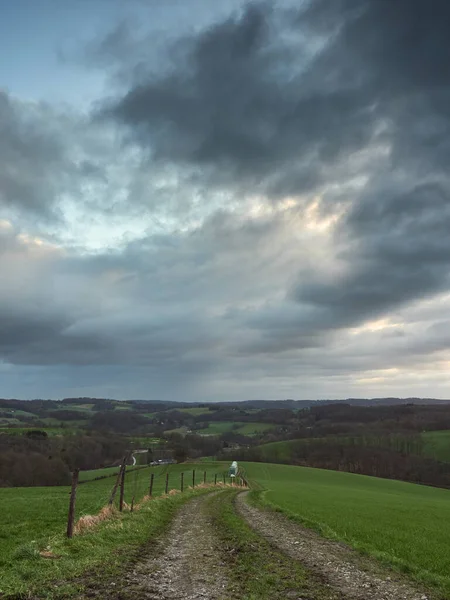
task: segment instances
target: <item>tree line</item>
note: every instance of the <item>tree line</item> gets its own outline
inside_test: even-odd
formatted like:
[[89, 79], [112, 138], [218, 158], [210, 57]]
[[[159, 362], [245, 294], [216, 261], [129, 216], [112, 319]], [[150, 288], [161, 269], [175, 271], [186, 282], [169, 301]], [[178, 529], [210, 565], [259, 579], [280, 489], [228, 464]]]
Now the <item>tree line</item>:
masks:
[[80, 434], [49, 437], [44, 431], [36, 430], [30, 430], [26, 434], [18, 436], [0, 434], [0, 487], [67, 485], [70, 481], [70, 474], [76, 467], [83, 470], [100, 468], [118, 463], [128, 448], [129, 444], [126, 438], [109, 434]]
[[[420, 455], [424, 444], [418, 435], [405, 436], [380, 434], [379, 436], [343, 437], [336, 437], [296, 440], [279, 444], [255, 447], [240, 448], [233, 453], [238, 460], [280, 463], [329, 469], [436, 486], [450, 488], [450, 464]], [[227, 459], [226, 453], [221, 453], [218, 458]]]

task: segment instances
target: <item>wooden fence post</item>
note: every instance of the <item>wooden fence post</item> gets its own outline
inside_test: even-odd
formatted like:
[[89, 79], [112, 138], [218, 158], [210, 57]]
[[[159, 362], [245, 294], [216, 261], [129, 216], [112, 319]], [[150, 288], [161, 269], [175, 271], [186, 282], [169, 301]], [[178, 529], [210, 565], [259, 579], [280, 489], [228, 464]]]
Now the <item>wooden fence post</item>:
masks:
[[226, 482], [226, 477], [224, 473], [223, 475], [223, 482], [224, 486]]
[[73, 529], [75, 513], [76, 494], [78, 482], [79, 473], [79, 469], [74, 469], [72, 476], [72, 482], [70, 498], [69, 505], [68, 522], [67, 527], [67, 537], [72, 539], [73, 535]]
[[214, 485], [217, 485], [217, 474], [216, 472], [214, 479]]
[[108, 503], [110, 506], [113, 504], [117, 491], [118, 488], [122, 479], [122, 473], [123, 471], [126, 467], [126, 463], [130, 454], [130, 452], [128, 452], [124, 457], [121, 464], [111, 495]]
[[154, 478], [154, 473], [151, 473], [150, 482], [149, 492], [149, 496], [152, 497], [153, 488]]
[[184, 490], [184, 474], [182, 471], [180, 477], [181, 477], [180, 488], [181, 492], [185, 491]]
[[195, 469], [193, 469], [192, 476], [192, 486], [194, 489], [195, 485]]
[[168, 492], [169, 477], [169, 473], [167, 471], [166, 475], [165, 488], [165, 494], [169, 493]]
[[121, 512], [123, 511], [124, 497], [125, 477], [126, 472], [126, 468], [125, 467], [122, 471], [121, 475], [120, 488], [119, 511]]
[[206, 471], [204, 471], [203, 483], [206, 484]]

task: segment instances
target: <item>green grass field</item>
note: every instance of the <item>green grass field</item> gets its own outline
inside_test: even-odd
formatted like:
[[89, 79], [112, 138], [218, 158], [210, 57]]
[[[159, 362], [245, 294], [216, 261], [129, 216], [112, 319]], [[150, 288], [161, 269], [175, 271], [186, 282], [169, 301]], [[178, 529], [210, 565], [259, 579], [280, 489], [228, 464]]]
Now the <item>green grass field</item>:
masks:
[[450, 595], [450, 553], [447, 548], [450, 534], [450, 491], [441, 489], [347, 473], [284, 465], [273, 465], [261, 463], [244, 463], [248, 478], [266, 490], [259, 501], [282, 511], [302, 523], [319, 531], [326, 536], [344, 541], [355, 548], [372, 555], [404, 571], [409, 572], [424, 582], [436, 584], [446, 593]]
[[61, 423], [65, 425], [68, 431], [72, 428], [76, 427], [80, 423], [84, 425], [87, 424], [88, 420], [84, 418], [83, 412], [79, 411], [80, 419], [75, 421], [65, 421], [51, 417], [45, 417], [38, 420], [46, 427], [57, 427], [61, 426]]
[[62, 435], [65, 434], [67, 435], [78, 432], [78, 427], [74, 426], [63, 427], [55, 426], [33, 427], [13, 427], [15, 428], [1, 427], [0, 425], [0, 434], [4, 433], [8, 435], [24, 435], [28, 431], [37, 430], [44, 431], [50, 436]]
[[426, 456], [445, 462], [450, 462], [450, 430], [443, 430], [441, 431], [429, 431], [421, 434], [424, 443], [423, 454]]
[[[79, 475], [79, 482], [91, 481], [97, 478], [102, 477], [110, 477], [116, 475], [119, 471], [119, 466], [109, 467], [84, 471], [81, 471]], [[127, 469], [128, 472], [133, 470], [135, 467], [129, 466]], [[141, 466], [137, 465], [137, 469], [142, 468]]]
[[91, 409], [93, 409], [94, 405], [92, 404], [59, 404], [61, 405], [57, 406], [55, 410], [74, 411], [80, 412], [83, 413], [87, 413], [91, 415], [95, 412]]
[[[289, 464], [296, 450], [312, 445], [327, 444], [345, 445], [353, 444], [355, 439], [363, 446], [384, 447], [402, 453], [407, 443], [407, 436], [386, 436], [368, 435], [355, 438], [343, 435], [329, 435], [325, 437], [295, 439], [263, 444], [258, 447], [262, 459], [268, 462], [282, 462]], [[415, 449], [412, 444], [408, 451], [425, 457], [450, 462], [450, 431], [431, 431], [419, 434], [423, 441], [423, 448], [418, 441]]]
[[203, 435], [219, 435], [227, 432], [234, 431], [243, 435], [254, 435], [271, 429], [273, 426], [269, 424], [255, 422], [247, 423], [239, 421], [212, 421], [208, 423], [206, 428], [194, 432]]
[[265, 423], [251, 422], [253, 423], [246, 423], [239, 427], [236, 431], [244, 435], [256, 435], [260, 433], [263, 433], [273, 428], [273, 425]]
[[[252, 496], [254, 502], [277, 510], [333, 539], [338, 539], [399, 569], [430, 585], [436, 585], [445, 597], [450, 597], [450, 553], [447, 548], [450, 535], [450, 491], [441, 489], [346, 473], [285, 465], [258, 463], [241, 463], [254, 489]], [[119, 567], [119, 557], [131, 548], [136, 548], [166, 524], [181, 501], [177, 495], [165, 505], [155, 503], [153, 521], [148, 523], [140, 513], [125, 516], [101, 527], [99, 531], [68, 541], [64, 539], [69, 493], [69, 487], [49, 487], [45, 488], [0, 488], [0, 502], [2, 518], [0, 522], [0, 594], [23, 592], [39, 582], [76, 575], [97, 564], [101, 571]], [[203, 482], [203, 472], [207, 471], [207, 481], [213, 481], [214, 473], [223, 474], [229, 463], [203, 462], [201, 463], [142, 468], [127, 471], [125, 500], [129, 505], [134, 494], [136, 502], [147, 493], [151, 473], [155, 474], [153, 495], [160, 496], [164, 492], [166, 474], [169, 473], [169, 489], [179, 489], [180, 473], [184, 472], [185, 489], [192, 484], [192, 469], [196, 468], [196, 483]], [[115, 478], [110, 477], [81, 484], [78, 489], [77, 516], [96, 513], [107, 503]], [[60, 560], [41, 560], [35, 550], [48, 547], [61, 556]], [[87, 472], [81, 475], [91, 478], [117, 469], [113, 468]], [[234, 522], [231, 512], [227, 518]], [[122, 521], [130, 524], [122, 527]]]
[[207, 408], [197, 407], [193, 407], [191, 408], [187, 408], [173, 409], [174, 411], [181, 412], [194, 416], [202, 415], [203, 414], [208, 414], [212, 412]]
[[188, 433], [188, 429], [186, 426], [182, 426], [180, 427], [164, 431], [166, 432], [164, 433], [171, 434], [179, 434], [184, 436], [185, 435]]
[[114, 467], [109, 467], [98, 469], [94, 469], [85, 471], [81, 471], [79, 475], [79, 481], [82, 482], [87, 481], [91, 481], [99, 477], [110, 476], [118, 473], [120, 467], [116, 466]]
[[192, 432], [201, 435], [218, 435], [232, 430], [235, 423], [230, 421], [226, 421], [216, 422], [212, 421], [207, 423], [207, 427]]
[[275, 442], [259, 445], [258, 448], [260, 451], [263, 459], [269, 461], [278, 461], [282, 462], [284, 461], [289, 462], [291, 454], [291, 450], [292, 444], [296, 442], [296, 440], [289, 440], [285, 441]]
[[[13, 546], [40, 537], [40, 533], [55, 534], [64, 529], [67, 515], [69, 487], [59, 487], [11, 488], [0, 488], [0, 502], [6, 516], [0, 524], [0, 549], [5, 550], [5, 539]], [[192, 469], [196, 469], [196, 483], [203, 482], [203, 472], [207, 471], [207, 481], [212, 480], [214, 473], [222, 472], [225, 468], [219, 463], [203, 463], [199, 465], [166, 465], [127, 470], [125, 492], [125, 500], [129, 505], [134, 494], [137, 501], [148, 492], [150, 476], [154, 472], [154, 495], [160, 495], [164, 491], [166, 473], [169, 473], [169, 489], [180, 488], [180, 472], [185, 472], [185, 487], [192, 485]], [[93, 479], [106, 471], [108, 475], [113, 475], [116, 468], [81, 472], [80, 481], [89, 481], [79, 486], [77, 494], [77, 516], [97, 513], [107, 502], [114, 483], [113, 477], [95, 481]]]
[[134, 445], [135, 448], [139, 447], [142, 448], [148, 448], [157, 445], [161, 443], [166, 443], [166, 440], [161, 439], [161, 438], [141, 436], [130, 436], [129, 439]]
[[[152, 523], [143, 523], [138, 513], [123, 518], [135, 519], [140, 528], [138, 533], [132, 526], [129, 530], [114, 522], [109, 528], [105, 525], [102, 535], [93, 533], [76, 537], [70, 541], [64, 539], [66, 525], [69, 495], [69, 487], [37, 487], [33, 488], [0, 488], [0, 502], [2, 518], [0, 524], [0, 593], [23, 592], [40, 581], [79, 573], [101, 561], [103, 570], [105, 562], [118, 560], [117, 548], [126, 545], [136, 547], [145, 541], [145, 530], [152, 527]], [[155, 473], [153, 495], [158, 497], [164, 492], [166, 473], [169, 473], [169, 489], [180, 489], [180, 473], [185, 472], [185, 490], [192, 484], [192, 469], [196, 468], [196, 484], [203, 482], [203, 472], [207, 471], [207, 482], [213, 482], [215, 473], [222, 473], [225, 467], [219, 463], [203, 463], [199, 465], [176, 465], [130, 470], [126, 477], [125, 501], [130, 505], [133, 493], [137, 501], [148, 493], [150, 474]], [[77, 518], [86, 514], [96, 514], [106, 505], [114, 482], [113, 476], [104, 479], [81, 484], [78, 489], [76, 510]], [[64, 556], [61, 560], [50, 560], [40, 559], [36, 551], [47, 547]], [[132, 539], [130, 531], [135, 533]]]
[[14, 410], [6, 409], [0, 409], [0, 417], [4, 416], [6, 414], [13, 414], [16, 418], [25, 417], [37, 418], [37, 415], [33, 413], [26, 411], [18, 409], [12, 409]]
[[23, 424], [23, 423], [20, 419], [16, 418], [4, 418], [0, 417], [0, 425], [2, 425], [5, 429], [9, 426], [18, 426]]
[[119, 402], [118, 401], [115, 405], [114, 411], [115, 410], [132, 410], [132, 406], [130, 404], [126, 404]]

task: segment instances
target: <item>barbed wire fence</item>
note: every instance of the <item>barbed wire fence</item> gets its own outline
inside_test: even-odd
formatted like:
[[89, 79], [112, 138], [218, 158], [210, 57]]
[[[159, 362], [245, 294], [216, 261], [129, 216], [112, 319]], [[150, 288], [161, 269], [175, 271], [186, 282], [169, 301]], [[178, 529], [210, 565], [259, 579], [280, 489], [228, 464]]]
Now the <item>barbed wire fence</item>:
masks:
[[[155, 481], [163, 481], [163, 488], [165, 497], [173, 490], [178, 490], [182, 493], [188, 489], [194, 489], [199, 486], [223, 486], [227, 484], [227, 479], [231, 479], [229, 484], [244, 487], [250, 487], [244, 469], [239, 469], [234, 478], [229, 478], [227, 472], [223, 470], [209, 473], [212, 479], [208, 482], [208, 469], [195, 468], [184, 471], [172, 473], [173, 477], [179, 475], [176, 487], [168, 488], [173, 480], [169, 464], [161, 465], [163, 468], [156, 472], [149, 465], [135, 466], [127, 470], [127, 464], [131, 457], [131, 451], [124, 456], [115, 479], [112, 489], [99, 497], [98, 506], [99, 511], [105, 510], [113, 512], [117, 495], [119, 492], [118, 508], [119, 512], [123, 512], [124, 508], [128, 508], [130, 512], [134, 511], [138, 497], [139, 471], [146, 469], [151, 470], [150, 476], [147, 480], [145, 498], [152, 499], [155, 493]], [[71, 539], [74, 534], [77, 492], [79, 485], [92, 483], [96, 480], [115, 477], [114, 475], [100, 476], [96, 478], [80, 482], [80, 469], [75, 469], [72, 474], [72, 481], [70, 495], [66, 536]], [[133, 475], [131, 505], [125, 503], [126, 474]]]

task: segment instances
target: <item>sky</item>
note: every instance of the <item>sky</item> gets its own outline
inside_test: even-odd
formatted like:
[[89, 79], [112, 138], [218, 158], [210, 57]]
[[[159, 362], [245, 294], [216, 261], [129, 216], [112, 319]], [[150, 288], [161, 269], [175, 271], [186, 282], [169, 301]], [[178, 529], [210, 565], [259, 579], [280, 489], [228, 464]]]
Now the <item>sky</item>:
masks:
[[392, 396], [450, 398], [450, 5], [447, 0], [281, 0], [275, 1], [211, 0], [37, 0], [0, 1], [0, 392], [0, 397], [28, 398], [97, 397], [199, 401], [259, 399], [313, 399]]

